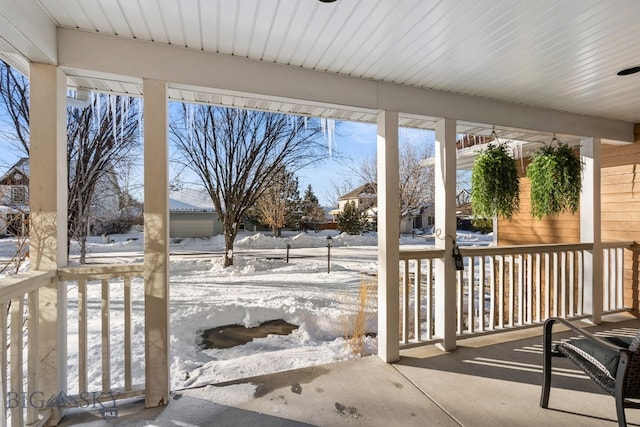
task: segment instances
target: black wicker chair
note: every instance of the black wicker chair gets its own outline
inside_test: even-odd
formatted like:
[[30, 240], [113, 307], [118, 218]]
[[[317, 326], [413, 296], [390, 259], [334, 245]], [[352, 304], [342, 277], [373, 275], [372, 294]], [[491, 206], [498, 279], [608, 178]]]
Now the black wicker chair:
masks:
[[[543, 379], [540, 405], [543, 409], [548, 407], [551, 382], [551, 364], [552, 356], [567, 357], [583, 370], [596, 383], [615, 399], [618, 422], [619, 426], [626, 426], [625, 407], [640, 407], [636, 402], [626, 400], [640, 398], [640, 354], [638, 350], [640, 346], [640, 329], [634, 337], [613, 336], [609, 337], [597, 337], [564, 319], [558, 318], [550, 318], [544, 323], [543, 342], [544, 349], [543, 372]], [[557, 322], [563, 324], [582, 336], [553, 345], [552, 332], [553, 325]]]

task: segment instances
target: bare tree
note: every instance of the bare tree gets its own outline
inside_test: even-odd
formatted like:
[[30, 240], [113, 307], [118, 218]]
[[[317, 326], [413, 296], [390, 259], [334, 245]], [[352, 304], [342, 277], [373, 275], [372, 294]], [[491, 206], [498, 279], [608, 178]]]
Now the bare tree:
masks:
[[[399, 165], [401, 212], [401, 216], [400, 220], [409, 216], [429, 202], [433, 201], [434, 187], [434, 171], [433, 167], [426, 167], [421, 164], [422, 160], [432, 155], [432, 147], [426, 146], [419, 148], [411, 144], [404, 144], [400, 147], [399, 154]], [[377, 161], [375, 156], [363, 159], [358, 166], [358, 175], [362, 183], [377, 183]]]
[[[91, 103], [82, 109], [67, 107], [67, 125], [68, 197], [68, 243], [73, 238], [77, 238], [80, 244], [81, 252], [80, 262], [84, 263], [86, 255], [86, 238], [89, 231], [89, 220], [92, 205], [96, 205], [96, 186], [100, 182], [106, 182], [113, 177], [113, 172], [119, 162], [128, 156], [131, 149], [138, 144], [140, 107], [133, 98], [93, 94], [91, 98]], [[4, 119], [12, 130], [12, 135], [17, 151], [25, 155], [29, 155], [29, 80], [0, 60], [0, 100], [4, 104], [7, 115]]]
[[318, 128], [304, 118], [260, 111], [230, 109], [203, 105], [181, 104], [180, 114], [172, 118], [170, 126], [172, 139], [181, 157], [177, 160], [194, 172], [200, 179], [208, 192], [223, 225], [226, 252], [224, 267], [233, 265], [233, 244], [245, 215], [266, 190], [274, 185], [279, 174], [283, 169], [293, 173], [323, 157], [323, 146], [318, 140]]
[[260, 198], [257, 199], [254, 207], [257, 219], [263, 224], [271, 228], [274, 237], [280, 237], [282, 228], [291, 223], [293, 217], [297, 216], [297, 210], [299, 206], [299, 201], [298, 180], [292, 174], [282, 170], [272, 185], [266, 189]]
[[339, 208], [339, 198], [348, 193], [361, 185], [362, 184], [355, 184], [351, 178], [347, 177], [342, 177], [341, 181], [330, 179], [331, 189], [326, 191], [329, 194], [325, 194], [325, 199], [333, 202], [331, 207], [336, 209]]
[[3, 134], [3, 137], [12, 140], [20, 157], [28, 157], [29, 153], [29, 90], [28, 79], [23, 75], [11, 67], [5, 62], [0, 59], [0, 101], [6, 106], [2, 110], [3, 114], [0, 118], [7, 128], [11, 128], [11, 132]]
[[129, 157], [131, 151], [139, 144], [139, 102], [132, 98], [107, 95], [93, 94], [91, 103], [81, 110], [68, 108], [67, 137], [67, 158], [69, 170], [68, 205], [68, 239], [76, 238], [80, 245], [80, 263], [84, 263], [86, 258], [86, 240], [90, 230], [89, 221], [92, 209], [97, 199], [96, 191], [100, 186], [107, 187], [114, 186], [114, 198], [119, 192], [117, 181], [113, 182], [115, 166]]

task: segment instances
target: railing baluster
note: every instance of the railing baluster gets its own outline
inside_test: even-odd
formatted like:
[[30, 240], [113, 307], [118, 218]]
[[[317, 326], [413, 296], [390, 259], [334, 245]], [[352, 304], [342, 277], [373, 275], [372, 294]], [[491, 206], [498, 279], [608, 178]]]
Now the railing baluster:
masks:
[[518, 316], [517, 325], [524, 325], [525, 310], [524, 303], [524, 279], [525, 271], [524, 258], [522, 254], [519, 254], [518, 257], [518, 308]]
[[468, 297], [468, 313], [467, 317], [468, 321], [468, 332], [473, 333], [475, 329], [475, 317], [474, 313], [475, 297], [475, 280], [474, 261], [474, 257], [467, 257], [468, 265]]
[[[509, 283], [509, 293], [508, 297], [509, 303], [509, 309], [508, 326], [513, 327], [515, 323], [515, 298], [516, 262], [516, 258], [514, 254], [510, 254], [507, 259], [510, 260], [511, 265], [509, 271], [508, 279]], [[505, 262], [506, 265], [506, 259]]]
[[499, 285], [498, 289], [499, 293], [499, 299], [498, 304], [499, 312], [498, 314], [499, 318], [499, 328], [504, 328], [505, 322], [504, 316], [505, 312], [505, 260], [506, 256], [502, 256], [498, 258], [499, 262]]
[[609, 266], [610, 276], [609, 286], [610, 292], [610, 309], [614, 311], [617, 307], [617, 288], [616, 290], [617, 279], [616, 256], [615, 249], [612, 248], [608, 250], [609, 256], [608, 256], [610, 267]]
[[616, 308], [624, 308], [624, 248], [618, 248], [614, 250], [616, 250], [617, 254], [617, 260], [618, 258], [617, 267], [618, 271], [617, 276], [618, 280], [616, 285], [618, 292], [618, 303]]
[[578, 288], [577, 315], [582, 315], [584, 311], [583, 307], [584, 289], [584, 272], [583, 274], [584, 268], [584, 251], [578, 251], [577, 260], [577, 266], [578, 280], [577, 278]]
[[560, 254], [560, 289], [561, 295], [560, 299], [561, 303], [561, 310], [560, 310], [562, 317], [566, 317], [567, 311], [567, 276], [566, 272], [567, 264], [567, 259], [566, 251], [562, 251]]
[[609, 299], [610, 295], [610, 278], [609, 265], [610, 267], [609, 258], [609, 251], [605, 248], [603, 251], [603, 308], [605, 312], [611, 308]]
[[408, 343], [409, 336], [408, 331], [408, 294], [407, 290], [409, 285], [409, 260], [404, 260], [403, 263], [402, 275], [401, 290], [401, 296], [402, 300], [401, 305], [401, 323], [402, 327], [401, 340], [404, 344]]
[[[0, 329], [1, 327], [0, 336], [2, 340], [0, 347], [0, 366], [3, 368], [0, 374], [1, 378], [0, 391], [2, 397], [6, 398], [8, 390], [7, 389], [7, 371], [9, 368], [7, 354], [7, 349], [8, 335], [7, 331], [8, 327], [8, 320], [9, 310], [8, 303], [4, 302], [0, 304]], [[0, 404], [0, 414], [2, 426], [7, 426], [7, 408], [5, 404]]]
[[[10, 329], [11, 338], [10, 345], [10, 392], [12, 396], [16, 396], [16, 399], [21, 400], [23, 393], [23, 309], [23, 297], [11, 299], [10, 314], [11, 312], [10, 320], [11, 324]], [[20, 426], [24, 425], [22, 406], [21, 404], [17, 404], [11, 407], [11, 422], [12, 426]]]
[[464, 329], [464, 322], [463, 320], [464, 316], [463, 310], [464, 305], [463, 300], [464, 296], [463, 273], [462, 271], [456, 271], [456, 301], [457, 329], [457, 333], [461, 334]]
[[545, 292], [545, 307], [544, 311], [545, 315], [544, 318], [546, 319], [550, 317], [551, 311], [551, 300], [552, 300], [550, 292], [551, 284], [550, 286], [551, 276], [551, 269], [550, 260], [551, 258], [549, 253], [545, 251], [544, 257], [545, 261], [544, 266], [544, 272], [545, 282], [544, 286]]
[[110, 298], [109, 279], [102, 279], [102, 299], [101, 303], [102, 323], [102, 392], [108, 392], [111, 388], [111, 363], [110, 359], [111, 355], [110, 334]]
[[79, 365], [78, 386], [78, 393], [88, 392], [88, 386], [87, 382], [88, 370], [87, 360], [88, 348], [87, 339], [88, 341], [87, 318], [87, 281], [82, 279], [78, 281], [78, 361]]
[[554, 288], [553, 295], [554, 299], [553, 304], [553, 310], [554, 316], [559, 316], [560, 311], [559, 308], [559, 304], [560, 294], [559, 285], [558, 262], [558, 252], [553, 252], [553, 290]]
[[575, 282], [575, 262], [576, 252], [571, 250], [568, 254], [569, 258], [568, 257], [569, 265], [568, 267], [569, 271], [569, 282], [572, 286], [570, 286], [568, 290], [569, 292], [569, 316], [575, 316], [575, 286], [573, 286]]
[[426, 293], [426, 306], [427, 332], [426, 339], [430, 340], [433, 338], [434, 322], [433, 307], [432, 309], [433, 301], [433, 260], [428, 258], [427, 263]]
[[[478, 258], [479, 262], [478, 267], [479, 278], [478, 297], [478, 331], [485, 331], [485, 279], [486, 275], [485, 266], [485, 256], [479, 256]], [[475, 262], [474, 267], [475, 269]]]
[[491, 303], [489, 306], [489, 330], [494, 330], [496, 327], [496, 305], [499, 303], [496, 300], [497, 296], [496, 277], [496, 257], [495, 255], [490, 258], [491, 271], [490, 269], [489, 272], [490, 276], [489, 281], [489, 286], [491, 294]]
[[533, 258], [532, 254], [528, 254], [526, 258], [527, 265], [526, 294], [526, 303], [527, 307], [526, 314], [526, 324], [533, 324], [533, 287]]
[[[39, 317], [38, 313], [39, 291], [36, 289], [28, 293], [27, 299], [28, 303], [28, 312], [29, 314], [27, 326], [28, 330], [28, 344], [27, 392], [32, 397], [37, 390], [37, 382], [39, 371], [39, 358], [38, 354], [39, 334]], [[34, 424], [38, 419], [38, 409], [36, 405], [30, 404], [27, 407], [27, 424]]]
[[543, 289], [542, 281], [541, 258], [540, 253], [535, 253], [535, 264], [536, 300], [536, 311], [535, 322], [542, 322], [542, 306], [541, 308], [542, 300], [542, 287]]
[[131, 277], [125, 277], [124, 282], [124, 356], [125, 384], [124, 386], [126, 391], [132, 390], [132, 311], [131, 288]]
[[608, 250], [609, 255], [608, 258], [610, 266], [609, 268], [610, 274], [610, 282], [609, 286], [610, 290], [610, 309], [614, 310], [618, 308], [617, 303], [617, 275], [616, 254], [615, 247]]

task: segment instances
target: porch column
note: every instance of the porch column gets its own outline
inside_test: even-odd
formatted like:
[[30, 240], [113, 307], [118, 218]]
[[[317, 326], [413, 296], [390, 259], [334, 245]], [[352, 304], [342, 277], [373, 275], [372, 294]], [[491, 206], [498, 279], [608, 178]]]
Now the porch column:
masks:
[[398, 112], [383, 111], [378, 114], [377, 121], [377, 189], [378, 211], [378, 355], [383, 361], [390, 363], [399, 360], [399, 227], [400, 215], [398, 135]]
[[170, 388], [169, 365], [169, 223], [168, 202], [168, 94], [167, 82], [162, 81], [143, 79], [144, 101], [144, 275], [145, 297], [145, 365], [146, 407], [168, 405]]
[[600, 324], [603, 308], [603, 252], [601, 238], [601, 148], [601, 141], [595, 137], [581, 140], [580, 156], [583, 163], [582, 186], [582, 193], [580, 199], [580, 242], [585, 243], [593, 243], [593, 251], [586, 251], [584, 257], [584, 293], [583, 312], [592, 316], [591, 320], [595, 324]]
[[[66, 76], [56, 66], [38, 63], [30, 63], [30, 161], [29, 201], [30, 211], [30, 243], [29, 252], [32, 269], [41, 271], [54, 270], [67, 265], [67, 167], [66, 144]], [[55, 396], [61, 391], [66, 391], [67, 364], [66, 347], [66, 287], [55, 278], [50, 285], [39, 290], [38, 304], [39, 340], [38, 350], [40, 361], [37, 389], [47, 398]], [[61, 417], [59, 410], [54, 407], [53, 420], [57, 422]]]
[[456, 235], [456, 121], [451, 119], [442, 119], [436, 123], [435, 128], [436, 133], [435, 138], [435, 230], [440, 234], [435, 240], [435, 246], [445, 251], [443, 259], [435, 259], [435, 293], [436, 297], [435, 314], [435, 334], [443, 340], [438, 346], [447, 351], [454, 350], [456, 346], [456, 274], [455, 265], [452, 257], [453, 247]]

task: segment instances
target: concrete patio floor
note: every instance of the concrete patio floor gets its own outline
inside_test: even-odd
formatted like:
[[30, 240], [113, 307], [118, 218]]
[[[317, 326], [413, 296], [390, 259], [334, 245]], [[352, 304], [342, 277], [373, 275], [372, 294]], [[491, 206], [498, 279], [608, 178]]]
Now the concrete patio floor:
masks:
[[[553, 376], [549, 410], [539, 407], [542, 364], [541, 327], [527, 329], [460, 340], [456, 351], [445, 353], [432, 346], [403, 350], [401, 361], [390, 366], [374, 356], [357, 360], [296, 370], [172, 393], [172, 400], [167, 407], [145, 410], [143, 401], [135, 400], [118, 404], [118, 419], [104, 420], [97, 411], [77, 411], [64, 418], [62, 426], [82, 425], [95, 426], [119, 425], [130, 426], [306, 426], [360, 425], [365, 426], [598, 426], [617, 425], [614, 401], [564, 359], [553, 359], [554, 368], [565, 368]], [[630, 333], [640, 327], [640, 321], [625, 314], [607, 317], [602, 324], [589, 330]], [[627, 409], [628, 425], [640, 425], [640, 410]], [[560, 336], [570, 337], [569, 331]]]

